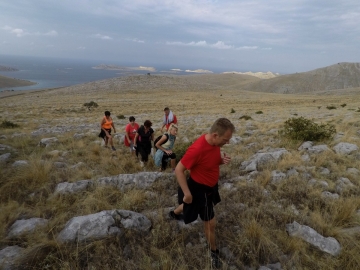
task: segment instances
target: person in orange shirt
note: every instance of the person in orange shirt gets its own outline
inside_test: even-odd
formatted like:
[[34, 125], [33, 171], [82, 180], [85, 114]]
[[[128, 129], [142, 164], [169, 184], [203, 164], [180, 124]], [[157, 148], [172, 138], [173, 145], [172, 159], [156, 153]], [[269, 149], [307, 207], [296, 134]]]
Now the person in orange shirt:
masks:
[[109, 111], [105, 111], [105, 115], [102, 120], [100, 124], [101, 130], [99, 137], [103, 138], [105, 142], [105, 147], [108, 147], [108, 142], [110, 145], [112, 150], [116, 150], [113, 144], [113, 139], [111, 135], [111, 128], [113, 128], [115, 134], [116, 132], [116, 128], [115, 130], [114, 124]]
[[164, 110], [163, 125], [161, 129], [161, 131], [162, 133], [165, 126], [166, 130], [164, 131], [168, 131], [168, 130], [171, 124], [173, 124], [177, 125], [177, 118], [175, 114], [167, 107]]

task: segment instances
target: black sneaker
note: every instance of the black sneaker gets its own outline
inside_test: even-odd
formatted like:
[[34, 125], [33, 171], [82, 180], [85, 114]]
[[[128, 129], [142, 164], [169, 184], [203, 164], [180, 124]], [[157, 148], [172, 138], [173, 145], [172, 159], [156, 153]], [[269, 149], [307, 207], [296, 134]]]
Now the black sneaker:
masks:
[[183, 215], [180, 214], [180, 215], [175, 214], [174, 211], [170, 211], [169, 213], [169, 217], [174, 220], [182, 220], [183, 219]]
[[219, 251], [217, 248], [216, 251], [211, 250], [211, 261], [212, 267], [216, 269], [220, 269], [222, 267], [222, 263], [219, 257]]

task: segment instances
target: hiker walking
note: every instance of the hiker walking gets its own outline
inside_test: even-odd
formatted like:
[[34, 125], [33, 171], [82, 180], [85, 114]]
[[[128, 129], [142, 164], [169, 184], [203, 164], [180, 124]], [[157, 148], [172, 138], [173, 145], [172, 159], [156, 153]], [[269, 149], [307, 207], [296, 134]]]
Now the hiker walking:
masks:
[[[185, 224], [195, 221], [199, 215], [204, 222], [205, 234], [210, 250], [212, 266], [216, 268], [221, 268], [222, 264], [219, 258], [219, 251], [216, 247], [215, 232], [216, 221], [213, 206], [217, 204], [221, 200], [218, 190], [218, 182], [220, 170], [218, 165], [230, 163], [231, 158], [225, 154], [221, 155], [220, 149], [223, 145], [228, 144], [235, 129], [234, 125], [226, 118], [219, 118], [214, 123], [207, 134], [200, 136], [187, 150], [185, 154], [175, 168], [176, 177], [180, 187], [178, 191], [178, 200], [180, 205], [173, 211], [170, 211], [169, 215], [173, 219], [181, 219], [180, 215], [183, 211], [183, 216]], [[186, 180], [185, 171], [190, 169], [190, 176]]]
[[136, 155], [137, 157], [140, 152], [141, 157], [140, 166], [143, 167], [148, 160], [148, 157], [151, 152], [152, 147], [151, 143], [154, 139], [154, 130], [150, 127], [152, 126], [152, 122], [150, 120], [146, 120], [142, 126], [137, 130], [134, 140], [134, 147], [136, 150]]
[[164, 108], [163, 125], [161, 129], [161, 132], [163, 132], [164, 126], [166, 130], [164, 131], [168, 131], [169, 128], [172, 123], [175, 124], [177, 124], [177, 118], [175, 114], [167, 107]]
[[160, 172], [161, 171], [165, 171], [167, 166], [169, 158], [171, 161], [171, 165], [172, 171], [174, 171], [176, 163], [176, 154], [171, 150], [173, 149], [176, 138], [177, 132], [178, 132], [178, 128], [175, 124], [171, 124], [169, 128], [169, 131], [160, 137], [160, 138], [156, 143], [156, 139], [154, 142], [156, 151], [155, 156], [155, 165], [159, 167], [161, 166]]
[[134, 116], [130, 116], [129, 119], [129, 123], [126, 125], [125, 130], [125, 135], [124, 142], [125, 146], [129, 147], [130, 151], [130, 152], [133, 156], [135, 154], [134, 141], [135, 136], [138, 129], [139, 129], [139, 125], [135, 122], [135, 118]]
[[105, 115], [101, 121], [100, 123], [101, 131], [99, 135], [99, 137], [103, 138], [105, 142], [105, 147], [107, 148], [108, 146], [108, 142], [110, 145], [112, 150], [116, 150], [113, 144], [113, 139], [111, 135], [111, 128], [113, 128], [115, 134], [116, 132], [116, 131], [111, 115], [110, 111], [105, 111]]

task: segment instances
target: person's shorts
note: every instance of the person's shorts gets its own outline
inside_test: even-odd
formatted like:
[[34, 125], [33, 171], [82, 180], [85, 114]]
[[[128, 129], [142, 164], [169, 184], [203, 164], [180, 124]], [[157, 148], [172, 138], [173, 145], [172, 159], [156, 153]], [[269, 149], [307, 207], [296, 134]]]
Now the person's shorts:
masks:
[[214, 198], [213, 196], [216, 191], [211, 188], [197, 183], [189, 177], [188, 181], [187, 179], [188, 186], [193, 197], [193, 200], [191, 204], [184, 203], [183, 200], [184, 195], [181, 188], [179, 186], [178, 193], [178, 200], [179, 204], [183, 203], [184, 208], [183, 206], [184, 222], [185, 224], [190, 223], [196, 220], [199, 215], [202, 221], [208, 221], [213, 219], [215, 215], [214, 210]]
[[[104, 131], [103, 130], [102, 128], [101, 131], [99, 135], [98, 136], [104, 139], [105, 139], [106, 135]], [[106, 129], [106, 132], [107, 130], [110, 135], [111, 135], [111, 129]]]

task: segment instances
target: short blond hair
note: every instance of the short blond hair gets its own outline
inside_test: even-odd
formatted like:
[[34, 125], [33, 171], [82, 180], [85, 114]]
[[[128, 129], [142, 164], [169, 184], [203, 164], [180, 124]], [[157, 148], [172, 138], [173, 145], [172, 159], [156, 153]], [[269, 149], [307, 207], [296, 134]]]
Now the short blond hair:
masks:
[[173, 128], [177, 129], [178, 131], [178, 126], [176, 124], [172, 123], [169, 127], [168, 131], [169, 131]]

